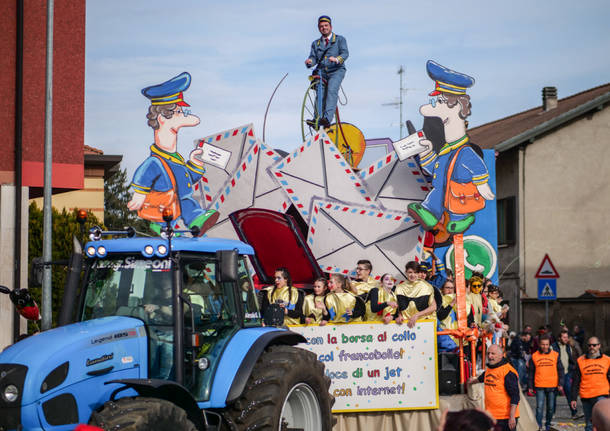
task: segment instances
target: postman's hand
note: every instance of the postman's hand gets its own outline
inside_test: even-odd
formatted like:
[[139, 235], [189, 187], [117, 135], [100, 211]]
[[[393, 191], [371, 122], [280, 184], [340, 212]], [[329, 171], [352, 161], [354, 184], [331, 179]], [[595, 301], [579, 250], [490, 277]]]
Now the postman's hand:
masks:
[[199, 148], [194, 149], [190, 152], [189, 157], [190, 162], [198, 166], [203, 167], [204, 163], [199, 159], [203, 154], [203, 149]]
[[127, 204], [128, 209], [132, 211], [134, 211], [139, 210], [142, 206], [146, 198], [145, 194], [138, 193], [134, 193], [133, 197], [132, 198]]
[[419, 142], [420, 145], [425, 148], [424, 149], [423, 152], [428, 152], [433, 150], [433, 145], [431, 141], [427, 139], [421, 139]]
[[490, 187], [488, 183], [487, 183], [482, 184], [477, 186], [478, 191], [483, 198], [487, 200], [493, 200], [495, 196]]

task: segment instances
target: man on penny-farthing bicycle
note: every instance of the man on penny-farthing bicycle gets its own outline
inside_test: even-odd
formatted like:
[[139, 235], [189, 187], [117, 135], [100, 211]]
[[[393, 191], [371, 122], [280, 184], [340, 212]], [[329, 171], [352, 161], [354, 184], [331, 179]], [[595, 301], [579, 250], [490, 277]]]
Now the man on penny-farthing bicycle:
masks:
[[318, 18], [318, 28], [322, 36], [312, 42], [310, 54], [305, 63], [308, 68], [317, 66], [312, 75], [317, 75], [321, 77], [321, 87], [318, 87], [316, 106], [323, 109], [318, 109], [317, 118], [307, 119], [307, 124], [317, 129], [318, 126], [329, 127], [333, 119], [337, 103], [339, 89], [346, 72], [345, 61], [348, 57], [348, 50], [347, 43], [345, 38], [332, 32], [332, 26], [330, 17], [323, 15]]

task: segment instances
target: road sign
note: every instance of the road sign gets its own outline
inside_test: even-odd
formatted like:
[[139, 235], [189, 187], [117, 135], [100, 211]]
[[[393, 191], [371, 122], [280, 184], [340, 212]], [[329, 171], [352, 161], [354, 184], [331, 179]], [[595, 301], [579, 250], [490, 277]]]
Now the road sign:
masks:
[[557, 279], [538, 279], [538, 300], [555, 300], [557, 297]]
[[541, 279], [556, 279], [560, 277], [551, 260], [548, 254], [546, 254], [542, 261], [534, 278]]

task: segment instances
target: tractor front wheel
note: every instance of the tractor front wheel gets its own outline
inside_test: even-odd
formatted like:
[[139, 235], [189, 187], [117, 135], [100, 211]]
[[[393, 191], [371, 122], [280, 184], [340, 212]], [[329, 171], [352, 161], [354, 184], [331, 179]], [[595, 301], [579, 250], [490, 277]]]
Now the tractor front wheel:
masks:
[[244, 392], [237, 401], [224, 412], [225, 418], [233, 429], [242, 430], [280, 431], [285, 430], [312, 430], [331, 431], [333, 423], [331, 409], [334, 399], [329, 393], [330, 379], [324, 375], [324, 367], [311, 352], [291, 346], [271, 346], [259, 358], [248, 381]]
[[141, 397], [136, 398], [123, 398], [105, 403], [101, 410], [92, 414], [89, 424], [97, 426], [107, 431], [148, 431], [152, 430], [197, 431], [193, 423], [187, 419], [187, 414], [183, 409], [168, 401], [160, 399]]

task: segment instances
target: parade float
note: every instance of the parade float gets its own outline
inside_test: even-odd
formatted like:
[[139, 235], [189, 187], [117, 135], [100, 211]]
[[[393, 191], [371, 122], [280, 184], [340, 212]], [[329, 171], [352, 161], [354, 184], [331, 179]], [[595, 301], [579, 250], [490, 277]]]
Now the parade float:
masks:
[[[377, 160], [360, 167], [360, 161], [366, 153], [366, 141], [356, 127], [338, 122], [328, 127], [310, 131], [287, 155], [257, 138], [252, 124], [246, 124], [197, 139], [192, 146], [177, 143], [178, 128], [196, 126], [200, 120], [189, 113], [182, 92], [189, 87], [191, 76], [186, 72], [166, 82], [179, 82], [182, 89], [170, 95], [156, 92], [155, 85], [141, 91], [151, 102], [148, 119], [155, 138], [149, 155], [136, 170], [132, 184], [135, 193], [127, 206], [149, 222], [152, 230], [167, 238], [168, 232], [249, 243], [255, 253], [248, 253], [251, 279], [257, 289], [272, 284], [274, 269], [287, 266], [297, 287], [307, 289], [319, 275], [336, 273], [355, 278], [356, 261], [367, 258], [374, 264], [374, 274], [390, 273], [396, 281], [406, 280], [405, 262], [429, 261], [439, 274], [443, 266], [454, 269], [457, 302], [451, 327], [439, 333], [436, 320], [420, 319], [414, 326], [368, 322], [325, 325], [292, 325], [289, 330], [302, 341], [299, 347], [313, 353], [329, 379], [337, 430], [378, 429], [431, 430], [438, 426], [442, 409], [482, 406], [482, 388], [465, 389], [466, 376], [478, 373], [485, 364], [475, 346], [484, 336], [466, 324], [466, 279], [476, 272], [498, 283], [495, 195], [495, 158], [492, 150], [481, 150], [468, 139], [466, 120], [472, 107], [466, 91], [475, 80], [429, 60], [425, 69], [434, 83], [430, 101], [419, 109], [424, 119], [419, 130], [409, 123], [409, 137], [387, 144], [385, 154]], [[438, 355], [437, 335], [450, 335], [457, 343], [457, 355]], [[519, 429], [527, 429], [528, 403], [524, 403]], [[223, 405], [235, 412], [231, 417], [240, 418], [238, 405]], [[218, 283], [213, 272], [207, 276], [210, 283]], [[187, 148], [187, 159], [179, 154]]]

